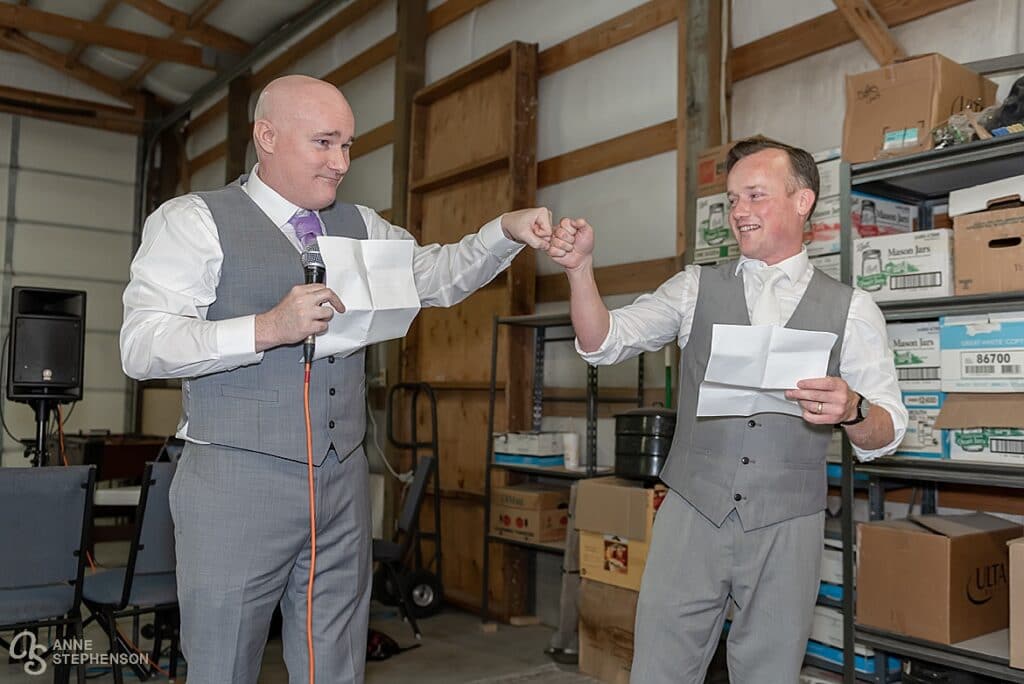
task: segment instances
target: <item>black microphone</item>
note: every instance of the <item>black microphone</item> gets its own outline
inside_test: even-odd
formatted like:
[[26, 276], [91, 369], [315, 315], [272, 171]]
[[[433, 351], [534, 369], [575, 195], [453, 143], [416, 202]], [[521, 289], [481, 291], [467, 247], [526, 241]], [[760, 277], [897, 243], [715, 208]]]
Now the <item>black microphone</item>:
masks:
[[[324, 283], [326, 268], [320, 252], [318, 243], [315, 239], [301, 252], [301, 261], [304, 271], [306, 284]], [[311, 334], [306, 339], [303, 345], [303, 355], [306, 363], [312, 363], [315, 349], [315, 335]]]

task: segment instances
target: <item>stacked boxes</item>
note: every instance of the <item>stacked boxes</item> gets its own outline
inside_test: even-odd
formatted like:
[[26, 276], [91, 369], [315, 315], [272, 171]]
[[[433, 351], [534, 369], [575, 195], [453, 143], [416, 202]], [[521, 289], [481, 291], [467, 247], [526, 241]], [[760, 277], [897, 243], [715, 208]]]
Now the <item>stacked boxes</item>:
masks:
[[1017, 176], [949, 193], [949, 215], [953, 217], [956, 285], [956, 294], [976, 294], [1024, 290], [1024, 205], [1024, 176]]
[[954, 293], [953, 286], [952, 230], [944, 229], [859, 238], [853, 241], [853, 259], [854, 283], [857, 287], [869, 292], [876, 301], [908, 300], [950, 296]]
[[938, 458], [948, 457], [947, 448], [948, 434], [934, 426], [945, 397], [940, 384], [940, 329], [937, 322], [921, 323], [895, 323], [887, 325], [889, 341], [891, 346], [904, 405], [909, 415], [907, 430], [896, 455]]
[[729, 206], [726, 194], [726, 172], [727, 155], [733, 143], [710, 148], [698, 156], [697, 165], [697, 193], [698, 197], [696, 207], [694, 263], [713, 263], [723, 259], [738, 256], [738, 247], [728, 220]]
[[839, 253], [841, 247], [840, 180], [840, 168], [841, 162], [838, 158], [817, 163], [820, 181], [819, 192], [816, 207], [805, 228], [804, 244], [809, 256], [817, 257]]

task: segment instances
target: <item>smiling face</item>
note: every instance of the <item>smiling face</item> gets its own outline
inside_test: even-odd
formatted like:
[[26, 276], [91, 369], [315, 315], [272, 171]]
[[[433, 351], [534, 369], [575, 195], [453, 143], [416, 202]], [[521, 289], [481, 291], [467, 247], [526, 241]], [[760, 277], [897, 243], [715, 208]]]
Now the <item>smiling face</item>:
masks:
[[746, 257], [763, 261], [769, 265], [773, 265], [800, 252], [802, 246], [804, 225], [814, 204], [815, 194], [811, 189], [798, 187], [787, 153], [778, 149], [765, 149], [739, 159], [728, 174], [727, 186], [730, 209], [729, 220], [741, 253]]
[[287, 76], [272, 82], [261, 95], [257, 107], [254, 131], [260, 178], [283, 197], [299, 207], [312, 210], [324, 209], [335, 201], [337, 189], [348, 170], [350, 162], [349, 151], [354, 138], [354, 116], [346, 100], [334, 86], [319, 80], [301, 76]]

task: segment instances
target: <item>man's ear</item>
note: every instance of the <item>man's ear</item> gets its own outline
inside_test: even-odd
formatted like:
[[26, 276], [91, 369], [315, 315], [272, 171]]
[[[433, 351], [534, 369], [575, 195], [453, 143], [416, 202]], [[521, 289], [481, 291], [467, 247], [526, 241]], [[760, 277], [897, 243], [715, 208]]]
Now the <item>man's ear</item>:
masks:
[[276, 143], [276, 129], [267, 119], [261, 119], [254, 122], [253, 135], [254, 143], [257, 149], [266, 154], [272, 154]]
[[798, 213], [805, 216], [809, 217], [816, 198], [814, 191], [808, 188], [799, 188], [796, 195]]

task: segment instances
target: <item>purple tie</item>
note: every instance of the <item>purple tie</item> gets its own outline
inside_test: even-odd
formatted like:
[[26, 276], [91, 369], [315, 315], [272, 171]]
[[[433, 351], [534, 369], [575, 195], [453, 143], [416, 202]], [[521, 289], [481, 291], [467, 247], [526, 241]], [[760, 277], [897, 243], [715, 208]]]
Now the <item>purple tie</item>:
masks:
[[299, 209], [288, 222], [294, 229], [295, 235], [303, 249], [323, 234], [321, 225], [319, 219], [316, 214], [304, 209]]

